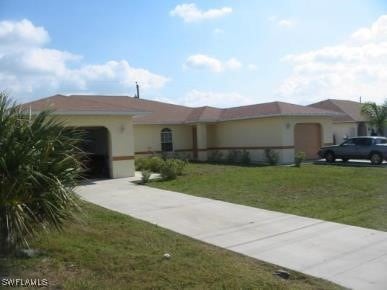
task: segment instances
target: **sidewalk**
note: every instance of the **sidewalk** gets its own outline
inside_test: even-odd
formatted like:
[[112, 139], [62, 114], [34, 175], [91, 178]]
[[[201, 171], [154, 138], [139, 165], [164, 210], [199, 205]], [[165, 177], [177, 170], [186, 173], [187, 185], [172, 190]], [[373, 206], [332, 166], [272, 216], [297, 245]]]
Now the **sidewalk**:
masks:
[[358, 289], [386, 289], [387, 281], [387, 232], [379, 231], [276, 212], [168, 191], [153, 188], [130, 183], [137, 178], [124, 178], [120, 179], [97, 181], [78, 187], [77, 191], [83, 199], [99, 205], [163, 227], [205, 242], [224, 248], [261, 260], [318, 277], [326, 279], [349, 288]]

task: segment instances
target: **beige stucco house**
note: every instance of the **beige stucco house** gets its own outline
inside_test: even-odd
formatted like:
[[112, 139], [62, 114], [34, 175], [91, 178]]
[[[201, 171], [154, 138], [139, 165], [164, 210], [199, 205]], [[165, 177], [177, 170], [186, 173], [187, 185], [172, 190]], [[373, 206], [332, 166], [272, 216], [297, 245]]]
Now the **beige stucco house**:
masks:
[[203, 107], [195, 108], [124, 96], [56, 95], [51, 97], [25, 104], [33, 113], [48, 108], [54, 109], [57, 116], [69, 126], [81, 127], [87, 131], [92, 142], [88, 142], [86, 150], [97, 156], [103, 156], [98, 166], [103, 165], [107, 168], [108, 177], [116, 177], [132, 176], [134, 172], [134, 157], [169, 152], [183, 154], [191, 159], [204, 161], [215, 152], [222, 152], [224, 156], [231, 150], [247, 150], [253, 162], [264, 162], [264, 149], [268, 148], [278, 152], [281, 163], [292, 163], [296, 152], [303, 151], [309, 159], [316, 158], [318, 149], [322, 146], [333, 143], [333, 118], [341, 114], [322, 109], [279, 102], [275, 102], [222, 109], [211, 107]]
[[211, 107], [192, 108], [146, 100], [138, 100], [138, 105], [142, 110], [154, 111], [150, 114], [134, 117], [135, 147], [135, 155], [145, 155], [163, 152], [161, 140], [162, 130], [170, 130], [172, 137], [172, 151], [186, 154], [192, 158], [205, 161], [215, 151], [222, 152], [224, 157], [231, 150], [247, 150], [250, 154], [252, 161], [260, 162], [264, 160], [264, 148], [276, 150], [280, 156], [280, 162], [285, 163], [293, 162], [295, 151], [302, 151], [306, 153], [308, 158], [316, 158], [317, 151], [323, 144], [332, 144], [332, 112], [281, 102], [276, 102], [222, 109]]
[[365, 136], [371, 134], [371, 129], [367, 124], [367, 119], [361, 112], [362, 103], [358, 102], [344, 100], [333, 99], [329, 99], [314, 103], [309, 105], [310, 107], [333, 111], [341, 114], [333, 116], [333, 125], [332, 129], [333, 133], [333, 143], [338, 144], [342, 143], [346, 138], [358, 136]]
[[126, 97], [116, 97], [112, 98], [104, 96], [99, 97], [91, 96], [70, 96], [56, 95], [51, 97], [24, 104], [25, 108], [34, 114], [45, 109], [52, 109], [58, 120], [71, 127], [78, 127], [85, 130], [89, 141], [86, 145], [87, 151], [100, 158], [91, 165], [100, 167], [94, 172], [99, 177], [105, 177], [116, 178], [133, 176], [135, 171], [134, 166], [134, 148], [133, 117], [145, 113], [125, 104]]

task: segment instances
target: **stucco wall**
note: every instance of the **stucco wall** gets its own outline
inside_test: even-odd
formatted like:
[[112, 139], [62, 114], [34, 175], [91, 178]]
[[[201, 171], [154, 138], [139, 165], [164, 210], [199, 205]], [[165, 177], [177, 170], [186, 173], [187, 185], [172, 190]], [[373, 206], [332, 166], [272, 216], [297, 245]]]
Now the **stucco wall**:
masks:
[[192, 126], [188, 125], [138, 125], [134, 125], [135, 144], [134, 146], [136, 155], [143, 155], [147, 152], [161, 152], [161, 142], [160, 133], [163, 128], [170, 128], [172, 131], [173, 147], [174, 151], [182, 151], [188, 154], [192, 154], [190, 151], [186, 152], [185, 150], [192, 150]]
[[282, 145], [282, 138], [280, 133], [282, 121], [278, 118], [261, 118], [259, 119], [239, 120], [217, 123], [215, 127], [215, 136], [214, 136], [216, 147], [237, 147], [260, 146], [278, 146]]
[[348, 122], [346, 123], [334, 123], [333, 126], [333, 134], [335, 135], [336, 143], [337, 144], [339, 144], [343, 142], [345, 136], [350, 137], [358, 136], [357, 135], [357, 130], [358, 126], [357, 123], [353, 122]]
[[246, 149], [250, 154], [251, 160], [257, 162], [265, 161], [264, 148], [270, 148], [278, 152], [281, 163], [291, 163], [294, 159], [294, 126], [298, 123], [317, 123], [321, 125], [321, 135], [322, 144], [332, 144], [332, 122], [330, 118], [324, 117], [269, 117], [263, 118], [229, 121], [207, 124], [183, 125], [134, 125], [135, 143], [135, 148], [136, 156], [146, 154], [146, 152], [158, 152], [161, 150], [160, 135], [161, 130], [167, 127], [171, 129], [173, 133], [173, 141], [174, 151], [187, 150], [186, 153], [191, 153], [192, 147], [192, 126], [197, 126], [198, 138], [199, 159], [207, 158], [207, 155], [216, 150], [222, 152], [225, 158], [230, 150], [241, 150]]
[[108, 131], [110, 136], [109, 140], [110, 148], [110, 158], [111, 164], [110, 169], [112, 178], [116, 178], [134, 176], [135, 171], [134, 166], [134, 140], [132, 120], [131, 116], [84, 116], [74, 115], [72, 116], [57, 116], [58, 119], [64, 121], [66, 126], [83, 127], [104, 126]]
[[223, 155], [227, 156], [228, 152], [234, 148], [241, 151], [244, 147], [250, 154], [251, 161], [260, 162], [265, 161], [264, 148], [266, 147], [278, 152], [281, 163], [290, 163], [294, 161], [294, 126], [298, 123], [317, 123], [321, 125], [321, 139], [323, 144], [332, 144], [332, 122], [330, 118], [322, 117], [273, 117], [269, 118], [261, 118], [246, 120], [229, 121], [216, 124], [215, 128], [212, 132], [215, 145], [208, 148], [214, 148], [211, 152], [219, 148]]

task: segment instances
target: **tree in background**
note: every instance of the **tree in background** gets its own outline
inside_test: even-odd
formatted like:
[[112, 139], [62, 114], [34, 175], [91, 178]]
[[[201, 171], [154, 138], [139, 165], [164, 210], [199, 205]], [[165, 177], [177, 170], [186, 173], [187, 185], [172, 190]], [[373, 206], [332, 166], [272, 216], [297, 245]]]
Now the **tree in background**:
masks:
[[17, 246], [28, 246], [28, 242], [40, 231], [52, 228], [61, 229], [64, 221], [72, 216], [72, 209], [77, 208], [77, 198], [73, 190], [82, 171], [80, 160], [83, 154], [78, 147], [81, 137], [81, 132], [75, 129], [66, 128], [52, 116], [48, 110], [31, 117], [22, 107], [11, 101], [5, 93], [0, 93], [0, 254], [10, 254]]
[[387, 99], [384, 104], [385, 105], [380, 105], [380, 106], [373, 102], [368, 102], [363, 104], [361, 110], [362, 113], [366, 115], [367, 118], [370, 125], [376, 128], [378, 135], [384, 135], [384, 128], [386, 124], [387, 116]]

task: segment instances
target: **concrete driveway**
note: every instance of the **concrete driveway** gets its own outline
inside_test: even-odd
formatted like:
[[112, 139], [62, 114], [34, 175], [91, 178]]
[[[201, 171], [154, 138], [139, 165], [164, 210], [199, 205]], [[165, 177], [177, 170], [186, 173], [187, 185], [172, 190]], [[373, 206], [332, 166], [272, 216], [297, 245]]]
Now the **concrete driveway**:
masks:
[[350, 160], [346, 162], [342, 162], [342, 160], [341, 159], [337, 159], [334, 163], [327, 163], [325, 159], [321, 159], [313, 162], [314, 164], [321, 165], [335, 166], [352, 167], [362, 167], [381, 168], [387, 168], [387, 161], [383, 161], [380, 165], [372, 165], [370, 161], [368, 160], [364, 160], [350, 159]]
[[99, 205], [163, 227], [199, 240], [277, 265], [329, 280], [349, 288], [358, 289], [387, 289], [387, 232], [379, 231], [308, 218], [192, 196], [180, 193], [156, 189], [131, 183], [136, 177], [110, 180], [98, 181], [78, 187], [77, 191], [83, 199]]

